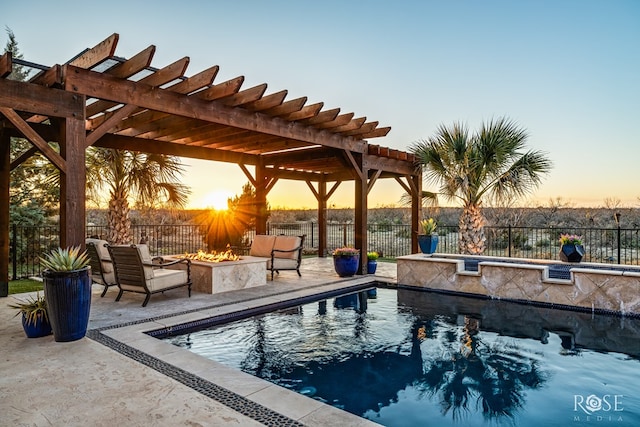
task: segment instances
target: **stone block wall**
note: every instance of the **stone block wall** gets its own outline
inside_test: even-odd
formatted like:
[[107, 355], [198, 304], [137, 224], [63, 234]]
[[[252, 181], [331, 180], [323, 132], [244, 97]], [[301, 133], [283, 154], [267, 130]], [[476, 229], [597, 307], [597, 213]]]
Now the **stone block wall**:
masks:
[[453, 257], [435, 255], [414, 254], [397, 258], [397, 284], [455, 292], [489, 296], [493, 298], [532, 301], [611, 311], [623, 314], [640, 315], [640, 271], [617, 271], [613, 265], [611, 269], [577, 268], [571, 269], [571, 279], [567, 280], [550, 278], [548, 264], [540, 263], [532, 263], [522, 259], [522, 264], [512, 259], [507, 262], [500, 262], [500, 258], [488, 257], [472, 257], [480, 260], [477, 271], [465, 271], [463, 256]]

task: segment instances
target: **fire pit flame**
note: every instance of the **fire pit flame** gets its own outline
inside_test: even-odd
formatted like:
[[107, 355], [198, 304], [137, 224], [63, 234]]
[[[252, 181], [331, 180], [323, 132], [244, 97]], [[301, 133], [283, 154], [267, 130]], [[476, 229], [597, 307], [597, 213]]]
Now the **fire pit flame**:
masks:
[[237, 261], [241, 259], [239, 255], [235, 254], [231, 248], [227, 245], [227, 250], [223, 252], [211, 251], [213, 252], [207, 252], [200, 250], [196, 253], [187, 253], [179, 257], [184, 258], [192, 260], [216, 263], [230, 261]]

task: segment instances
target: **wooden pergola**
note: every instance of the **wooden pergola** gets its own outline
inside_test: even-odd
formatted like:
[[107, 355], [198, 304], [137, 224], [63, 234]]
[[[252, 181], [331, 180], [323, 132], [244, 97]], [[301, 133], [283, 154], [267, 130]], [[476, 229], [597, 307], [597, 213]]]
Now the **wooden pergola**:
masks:
[[[355, 246], [361, 250], [362, 266], [366, 265], [367, 235], [367, 195], [379, 178], [394, 178], [412, 198], [412, 230], [418, 228], [421, 186], [421, 174], [411, 154], [367, 143], [369, 139], [386, 136], [391, 129], [350, 113], [341, 113], [340, 108], [324, 109], [324, 103], [307, 104], [307, 98], [286, 99], [287, 90], [266, 94], [267, 84], [243, 89], [244, 76], [240, 76], [223, 82], [214, 82], [220, 67], [214, 66], [189, 77], [184, 76], [190, 59], [186, 57], [160, 69], [150, 66], [156, 47], [151, 45], [127, 60], [115, 54], [119, 36], [114, 34], [92, 48], [86, 50], [64, 64], [45, 67], [26, 83], [6, 79], [14, 64], [35, 65], [24, 61], [13, 60], [9, 53], [0, 57], [0, 293], [8, 278], [9, 242], [9, 172], [38, 151], [60, 170], [60, 246], [85, 245], [85, 149], [92, 145], [96, 146], [234, 163], [238, 165], [255, 188], [258, 201], [265, 208], [268, 193], [280, 179], [305, 181], [318, 202], [319, 240], [319, 257], [326, 253], [326, 212], [328, 200], [342, 181], [355, 181]], [[13, 160], [10, 156], [10, 137], [26, 138], [33, 146]], [[257, 209], [257, 233], [266, 233], [265, 209]], [[412, 251], [417, 253], [417, 235], [412, 233]], [[59, 152], [49, 145], [53, 141], [59, 144]]]

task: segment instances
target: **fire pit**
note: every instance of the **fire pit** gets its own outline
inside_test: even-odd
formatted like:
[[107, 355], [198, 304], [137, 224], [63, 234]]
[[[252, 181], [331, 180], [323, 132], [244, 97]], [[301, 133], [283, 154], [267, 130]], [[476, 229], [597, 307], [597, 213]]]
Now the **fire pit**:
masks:
[[[200, 250], [196, 253], [170, 256], [165, 258], [175, 259], [186, 258], [191, 259], [191, 274], [194, 292], [213, 293], [235, 290], [264, 285], [266, 284], [266, 259], [257, 257], [236, 255], [229, 247], [225, 252], [207, 252]], [[185, 269], [185, 265], [177, 265], [178, 268]]]
[[194, 261], [214, 262], [237, 261], [241, 259], [240, 255], [235, 254], [231, 248], [227, 248], [226, 252], [207, 252], [200, 250], [196, 253], [189, 254], [189, 253], [179, 256], [179, 258], [185, 258]]

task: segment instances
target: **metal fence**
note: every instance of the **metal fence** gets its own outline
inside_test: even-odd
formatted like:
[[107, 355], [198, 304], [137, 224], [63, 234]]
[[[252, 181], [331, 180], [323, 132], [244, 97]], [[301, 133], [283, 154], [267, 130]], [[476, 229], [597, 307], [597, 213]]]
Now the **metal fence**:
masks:
[[[582, 261], [640, 265], [640, 229], [556, 228], [510, 227], [485, 227], [486, 247], [484, 255], [538, 259], [557, 259], [560, 248], [558, 237], [564, 233], [582, 235], [586, 254]], [[40, 275], [40, 256], [59, 245], [58, 226], [28, 227], [12, 225], [10, 239], [10, 277], [14, 279]], [[148, 244], [152, 256], [195, 252], [206, 247], [206, 227], [199, 225], [164, 225], [132, 225], [133, 242]], [[393, 258], [411, 253], [411, 226], [406, 224], [382, 224], [370, 223], [367, 228], [368, 249], [380, 252], [384, 258]], [[305, 253], [317, 253], [319, 234], [317, 222], [297, 222], [293, 223], [269, 223], [267, 229], [268, 234], [306, 235]], [[327, 253], [338, 247], [355, 245], [353, 223], [328, 223], [327, 228]], [[458, 227], [438, 225], [439, 244], [436, 252], [458, 254]], [[107, 226], [87, 226], [87, 236], [102, 238], [106, 236]], [[246, 233], [245, 240], [250, 242], [255, 234], [253, 230]]]

